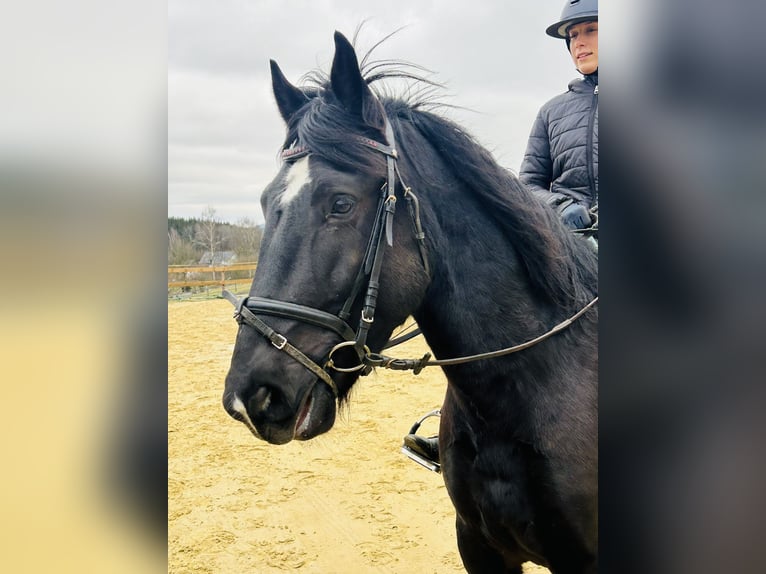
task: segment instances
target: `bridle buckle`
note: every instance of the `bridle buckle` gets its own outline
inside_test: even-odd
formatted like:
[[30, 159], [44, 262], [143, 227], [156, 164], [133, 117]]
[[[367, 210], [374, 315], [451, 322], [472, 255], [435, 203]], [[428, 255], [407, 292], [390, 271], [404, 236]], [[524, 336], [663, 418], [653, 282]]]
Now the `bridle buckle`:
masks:
[[287, 343], [287, 339], [282, 335], [278, 333], [275, 333], [273, 338], [269, 340], [275, 348], [279, 350], [283, 349]]

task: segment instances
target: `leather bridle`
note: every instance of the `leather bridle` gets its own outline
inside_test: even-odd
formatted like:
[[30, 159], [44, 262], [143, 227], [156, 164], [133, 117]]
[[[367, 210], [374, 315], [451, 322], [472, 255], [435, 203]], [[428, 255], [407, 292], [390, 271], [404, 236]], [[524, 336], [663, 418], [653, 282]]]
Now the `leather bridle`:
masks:
[[[369, 331], [374, 321], [384, 252], [383, 237], [389, 247], [393, 246], [393, 219], [396, 208], [396, 181], [401, 182], [404, 197], [408, 204], [423, 264], [428, 275], [429, 269], [420, 217], [418, 200], [410, 188], [404, 184], [396, 164], [398, 156], [390, 123], [386, 119], [385, 132], [388, 145], [365, 137], [356, 137], [355, 141], [386, 156], [386, 182], [381, 188], [375, 219], [364, 257], [350, 293], [339, 313], [335, 315], [322, 310], [268, 298], [246, 297], [241, 300], [226, 290], [222, 295], [236, 307], [234, 316], [240, 324], [247, 324], [269, 340], [275, 348], [285, 352], [329, 385], [337, 399], [339, 391], [328, 371], [369, 373], [374, 366], [365, 360], [371, 353], [366, 344]], [[256, 315], [265, 315], [296, 320], [326, 329], [339, 335], [344, 341], [332, 347], [322, 368]], [[334, 354], [347, 346], [357, 354], [360, 363], [352, 367], [341, 367], [335, 364]], [[292, 162], [311, 153], [309, 147], [295, 143], [283, 150], [281, 156], [283, 161]], [[366, 287], [359, 324], [355, 332], [347, 323], [354, 305], [366, 283]]]
[[[366, 344], [368, 333], [374, 321], [384, 251], [383, 235], [389, 248], [393, 246], [393, 219], [396, 207], [396, 181], [401, 182], [404, 197], [407, 201], [425, 273], [430, 275], [423, 230], [421, 225], [418, 201], [411, 188], [405, 185], [397, 166], [398, 157], [392, 128], [386, 119], [385, 132], [389, 145], [359, 136], [354, 141], [386, 155], [386, 183], [382, 186], [375, 219], [364, 257], [350, 293], [338, 315], [318, 309], [274, 299], [248, 296], [240, 299], [224, 289], [223, 296], [236, 307], [234, 316], [240, 325], [247, 324], [271, 342], [274, 347], [286, 353], [328, 385], [337, 399], [340, 394], [328, 370], [366, 375], [375, 367], [412, 371], [417, 374], [426, 366], [447, 366], [503, 356], [526, 349], [565, 329], [597, 303], [598, 295], [576, 313], [539, 336], [518, 345], [481, 354], [442, 360], [429, 360], [431, 355], [427, 354], [420, 359], [409, 360], [395, 359], [372, 353]], [[291, 319], [332, 331], [344, 340], [331, 349], [323, 365], [319, 365], [290, 343], [285, 336], [277, 332], [256, 315], [262, 315]], [[311, 154], [311, 149], [296, 142], [281, 152], [282, 161], [291, 162]], [[341, 367], [335, 364], [334, 354], [347, 346], [356, 353], [359, 363], [352, 367]], [[354, 331], [348, 324], [352, 308], [367, 283], [358, 329]], [[400, 343], [412, 335], [399, 338]], [[389, 341], [388, 348], [397, 342]]]

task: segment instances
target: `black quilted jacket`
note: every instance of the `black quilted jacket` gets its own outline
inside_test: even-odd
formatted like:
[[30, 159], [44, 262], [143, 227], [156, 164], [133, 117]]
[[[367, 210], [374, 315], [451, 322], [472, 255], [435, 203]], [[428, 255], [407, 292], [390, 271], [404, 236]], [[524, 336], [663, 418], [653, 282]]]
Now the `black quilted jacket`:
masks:
[[598, 72], [595, 73], [572, 81], [567, 92], [555, 97], [544, 105], [539, 112], [532, 129], [520, 172], [520, 179], [537, 195], [560, 210], [573, 201], [582, 204], [589, 209], [598, 203]]

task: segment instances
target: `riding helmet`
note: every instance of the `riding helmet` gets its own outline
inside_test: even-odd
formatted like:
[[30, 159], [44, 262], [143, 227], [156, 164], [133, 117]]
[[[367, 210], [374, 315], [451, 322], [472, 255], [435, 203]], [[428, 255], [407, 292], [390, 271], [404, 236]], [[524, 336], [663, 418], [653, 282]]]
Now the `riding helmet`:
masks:
[[567, 45], [569, 44], [567, 30], [571, 25], [588, 21], [598, 21], [598, 0], [567, 0], [561, 14], [560, 20], [550, 26], [546, 30], [546, 34], [555, 38], [563, 39], [567, 40]]

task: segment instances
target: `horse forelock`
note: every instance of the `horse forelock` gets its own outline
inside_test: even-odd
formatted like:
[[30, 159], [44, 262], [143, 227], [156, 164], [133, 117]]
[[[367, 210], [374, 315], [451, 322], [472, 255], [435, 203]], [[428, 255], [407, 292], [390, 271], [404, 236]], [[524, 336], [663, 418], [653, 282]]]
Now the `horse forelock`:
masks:
[[[371, 126], [347, 111], [334, 93], [330, 77], [323, 70], [313, 70], [303, 76], [301, 89], [308, 99], [307, 103], [290, 121], [282, 150], [297, 141], [306, 146], [315, 154], [347, 171], [362, 170], [369, 175], [377, 173], [385, 162], [382, 155], [355, 141], [355, 136], [360, 136], [387, 144], [383, 126]], [[422, 75], [426, 70], [414, 64], [397, 60], [375, 61], [370, 60], [371, 53], [379, 43], [362, 58], [362, 75], [376, 98], [385, 105], [387, 101], [397, 101], [413, 109], [442, 106], [436, 99], [440, 85]], [[390, 93], [386, 81], [397, 80], [406, 82], [405, 94], [400, 95]]]
[[346, 111], [337, 101], [331, 91], [323, 91], [320, 95], [308, 103], [296, 116], [289, 126], [283, 149], [287, 149], [292, 142], [297, 141], [299, 145], [307, 147], [311, 155], [319, 157], [336, 166], [340, 170], [350, 172], [362, 172], [367, 175], [375, 175], [382, 172], [386, 159], [381, 155], [358, 142], [359, 136], [383, 142], [385, 138], [380, 131], [366, 126]]

